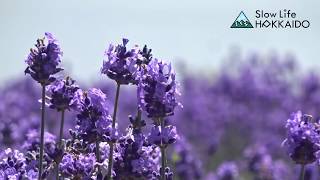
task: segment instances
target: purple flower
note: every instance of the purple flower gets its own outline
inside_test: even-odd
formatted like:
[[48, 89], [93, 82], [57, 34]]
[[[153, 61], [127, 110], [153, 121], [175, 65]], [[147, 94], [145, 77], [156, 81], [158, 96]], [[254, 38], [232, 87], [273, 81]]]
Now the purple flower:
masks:
[[131, 116], [130, 120], [132, 124], [127, 130], [127, 134], [120, 138], [118, 142], [119, 143], [116, 147], [116, 151], [114, 152], [119, 152], [119, 156], [115, 158], [115, 162], [113, 166], [116, 175], [114, 179], [129, 179], [133, 178], [144, 179], [152, 179], [154, 172], [158, 171], [159, 167], [160, 153], [160, 149], [153, 145], [147, 145], [145, 136], [143, 133], [141, 128], [146, 125], [143, 121], [137, 117], [133, 119]]
[[276, 160], [278, 161], [274, 161], [273, 164], [272, 175], [274, 179], [275, 180], [282, 180], [287, 178], [288, 179], [292, 179], [292, 174], [293, 174], [290, 169], [288, 165], [284, 162], [281, 160]]
[[59, 169], [63, 173], [61, 174], [65, 177], [77, 179], [91, 179], [95, 170], [96, 157], [93, 153], [85, 154], [74, 154], [68, 153], [63, 156], [61, 163], [60, 161]]
[[250, 146], [244, 150], [244, 155], [247, 160], [248, 168], [248, 170], [254, 173], [258, 173], [261, 169], [265, 169], [265, 164], [270, 164], [269, 162], [271, 161], [271, 157], [267, 150], [267, 148], [263, 145], [259, 144], [255, 144], [251, 146]]
[[289, 168], [282, 160], [278, 160], [274, 161], [268, 151], [267, 147], [263, 145], [259, 144], [255, 144], [255, 145], [249, 147], [245, 150], [244, 154], [247, 160], [248, 171], [252, 172], [255, 177], [255, 179], [268, 179], [277, 180], [288, 179], [292, 179], [291, 176], [292, 173]]
[[147, 45], [145, 45], [142, 50], [139, 50], [138, 54], [137, 63], [136, 63], [139, 67], [143, 67], [141, 66], [149, 64], [149, 62], [153, 59], [153, 55], [151, 54], [152, 50], [153, 49], [149, 49], [148, 50]]
[[22, 80], [17, 81], [13, 80], [5, 87], [0, 89], [0, 135], [1, 149], [4, 149], [8, 147], [13, 148], [17, 148], [21, 147], [21, 143], [23, 143], [25, 139], [25, 134], [31, 129], [37, 128], [39, 124], [38, 116], [39, 108], [37, 100], [38, 99], [38, 95], [36, 90], [34, 81], [33, 81], [28, 78], [21, 81]]
[[[36, 180], [38, 177], [38, 171], [35, 165], [36, 161], [30, 161], [30, 159], [22, 153], [17, 150], [13, 150], [9, 148], [3, 152], [1, 153], [0, 158], [1, 159], [0, 164], [0, 179], [8, 179], [12, 180], [19, 179], [25, 179]], [[45, 178], [47, 174], [45, 174], [41, 177]]]
[[126, 46], [129, 40], [127, 39], [123, 39], [123, 44], [120, 44], [116, 46], [112, 44], [110, 44], [108, 49], [105, 52], [105, 58], [103, 62], [103, 67], [101, 68], [101, 72], [102, 74], [106, 74], [109, 78], [114, 80], [119, 84], [130, 84], [128, 83], [136, 84], [135, 75], [137, 68], [136, 63], [138, 55], [139, 50], [137, 46], [130, 50], [129, 49], [128, 51]]
[[319, 146], [320, 138], [318, 126], [312, 121], [312, 116], [308, 115], [303, 115], [299, 110], [297, 113], [293, 113], [290, 119], [288, 119], [286, 125], [287, 133], [287, 137], [283, 143], [287, 150], [290, 157], [294, 161], [298, 164], [307, 164], [315, 162], [317, 159], [317, 154], [320, 149], [320, 144]]
[[237, 166], [235, 162], [226, 162], [224, 163], [218, 167], [216, 174], [217, 174], [217, 179], [220, 180], [235, 180], [239, 179], [239, 171]]
[[198, 179], [202, 179], [203, 175], [203, 169], [202, 164], [200, 160], [196, 155], [196, 153], [189, 143], [187, 142], [185, 138], [180, 138], [174, 146], [174, 151], [172, 155], [172, 161], [174, 165], [175, 163], [175, 176], [177, 176], [179, 180], [180, 179], [189, 180]]
[[[39, 149], [40, 143], [40, 139], [39, 134], [37, 130], [30, 130], [27, 134], [27, 139], [23, 145], [23, 148], [27, 151], [37, 150], [38, 147]], [[52, 134], [48, 132], [45, 132], [44, 139], [45, 147], [48, 147], [48, 150], [54, 147], [55, 147], [55, 145], [56, 137]]]
[[171, 67], [171, 65], [157, 59], [153, 59], [143, 71], [140, 77], [138, 87], [138, 95], [139, 105], [148, 113], [148, 117], [155, 118], [161, 118], [173, 115], [175, 107], [179, 104], [176, 99], [176, 95], [179, 93], [176, 87], [175, 73]]
[[153, 126], [151, 130], [151, 132], [148, 137], [148, 142], [151, 144], [155, 144], [159, 146], [163, 146], [166, 147], [170, 144], [174, 143], [179, 137], [176, 131], [176, 127], [171, 125], [165, 127], [162, 130], [160, 126]]
[[[57, 67], [61, 61], [62, 52], [59, 45], [54, 37], [51, 33], [45, 33], [45, 38], [41, 39], [38, 39], [36, 45], [35, 43], [35, 47], [37, 48], [29, 50], [31, 51], [26, 60], [24, 61], [26, 62], [28, 66], [25, 71], [25, 74], [30, 74], [30, 75], [34, 80], [43, 85], [47, 85], [53, 82], [55, 78], [51, 76], [63, 70], [63, 69]], [[48, 43], [45, 43], [45, 39], [47, 39]]]
[[90, 91], [84, 93], [84, 97], [81, 103], [79, 115], [78, 113], [77, 118], [77, 124], [72, 134], [75, 138], [82, 139], [87, 142], [91, 143], [100, 140], [115, 141], [118, 135], [116, 128], [112, 128], [112, 120], [108, 110], [106, 96], [100, 89], [93, 88], [88, 90]]
[[201, 156], [211, 155], [215, 153], [218, 147], [220, 139], [224, 132], [225, 125], [230, 119], [231, 111], [235, 111], [238, 109], [230, 109], [230, 105], [233, 102], [229, 100], [222, 95], [217, 94], [212, 88], [212, 84], [202, 77], [195, 77], [190, 75], [183, 78], [181, 83], [183, 94], [181, 97], [181, 102], [183, 105], [183, 109], [179, 108], [175, 114], [173, 118], [173, 122], [176, 126], [180, 133], [189, 140], [198, 141], [198, 139], [201, 139], [201, 146], [199, 143], [195, 148], [195, 150], [200, 151]]
[[26, 165], [26, 160], [23, 154], [21, 153], [17, 150], [13, 150], [9, 148], [10, 149], [6, 149], [1, 155], [0, 168], [0, 179], [21, 179], [24, 177]]
[[49, 102], [49, 107], [58, 111], [68, 110], [71, 108], [77, 109], [79, 106], [81, 99], [79, 99], [79, 95], [83, 94], [82, 93], [81, 89], [76, 85], [75, 86], [75, 81], [68, 77], [64, 80], [57, 80], [47, 87], [47, 91], [49, 91], [50, 95], [49, 99], [50, 103]]
[[[62, 152], [56, 146], [56, 137], [52, 134], [48, 132], [45, 132], [44, 137], [44, 158], [47, 163], [46, 166], [47, 169], [50, 169], [54, 162], [61, 158]], [[40, 151], [40, 139], [38, 130], [31, 130], [26, 134], [27, 138], [23, 145], [22, 146], [24, 151], [29, 152], [37, 156]], [[37, 159], [33, 159], [31, 160], [35, 160]], [[35, 165], [38, 166], [38, 164]], [[29, 157], [32, 158], [34, 157]]]
[[157, 171], [155, 170], [159, 169], [160, 151], [157, 147], [151, 146], [142, 146], [139, 153], [140, 154], [139, 158], [135, 159], [131, 161], [132, 171], [132, 172], [140, 175], [141, 176], [149, 177], [149, 179], [152, 175], [152, 172]]
[[[40, 126], [39, 114], [40, 114], [39, 102], [38, 102], [40, 94], [39, 90], [37, 86], [38, 84], [29, 77], [21, 79], [11, 80], [7, 83], [5, 87], [0, 88], [0, 141], [2, 142], [0, 145], [3, 150], [8, 147], [17, 149], [22, 150], [22, 145], [26, 139], [26, 135], [30, 130], [39, 128]], [[49, 110], [46, 114], [46, 125], [47, 131], [52, 132], [56, 132], [60, 126], [57, 122], [57, 115], [55, 111]], [[75, 121], [69, 121], [69, 120], [65, 122], [65, 134], [69, 133], [68, 129], [75, 126]], [[75, 119], [75, 115], [72, 113], [67, 113], [64, 119]]]

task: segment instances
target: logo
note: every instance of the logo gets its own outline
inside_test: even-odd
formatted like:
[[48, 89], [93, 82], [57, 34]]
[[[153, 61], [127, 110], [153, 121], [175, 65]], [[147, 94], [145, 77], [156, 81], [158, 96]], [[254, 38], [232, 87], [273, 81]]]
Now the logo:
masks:
[[269, 10], [267, 10], [259, 9], [255, 11], [255, 15], [251, 22], [250, 21], [247, 17], [243, 11], [242, 10], [234, 21], [231, 26], [231, 28], [249, 28], [270, 29], [292, 29], [305, 28], [309, 28], [311, 24], [309, 20], [305, 18], [298, 16], [298, 14], [292, 10], [291, 9]]
[[253, 28], [252, 24], [251, 23], [242, 10], [240, 13], [233, 23], [231, 27], [232, 28]]

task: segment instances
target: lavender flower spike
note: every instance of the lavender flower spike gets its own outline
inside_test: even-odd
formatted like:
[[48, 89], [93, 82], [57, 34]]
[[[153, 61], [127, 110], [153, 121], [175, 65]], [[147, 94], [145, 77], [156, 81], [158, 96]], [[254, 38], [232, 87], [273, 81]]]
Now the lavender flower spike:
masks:
[[[31, 77], [36, 81], [42, 85], [47, 85], [55, 81], [55, 78], [51, 76], [63, 70], [64, 69], [56, 67], [60, 64], [62, 54], [63, 54], [57, 41], [52, 34], [47, 32], [46, 34], [45, 32], [45, 38], [41, 39], [38, 39], [36, 44], [35, 45], [35, 49], [31, 48], [30, 53], [25, 61], [26, 62], [28, 66], [25, 71], [25, 74], [30, 74]], [[45, 41], [47, 38], [47, 44]]]
[[297, 113], [293, 113], [290, 119], [288, 119], [286, 125], [287, 133], [287, 137], [283, 143], [284, 146], [286, 147], [290, 157], [294, 161], [298, 164], [306, 165], [315, 162], [317, 159], [317, 154], [320, 150], [320, 146], [319, 144], [320, 140], [320, 136], [318, 132], [319, 131], [318, 126], [312, 119], [312, 116], [308, 115], [303, 115], [299, 110]]
[[218, 167], [217, 172], [217, 176], [219, 180], [235, 180], [239, 179], [239, 171], [237, 166], [236, 163], [232, 162], [226, 162], [224, 163]]
[[174, 143], [178, 137], [176, 131], [175, 127], [168, 124], [165, 120], [168, 116], [174, 115], [174, 111], [175, 107], [179, 104], [176, 99], [176, 95], [178, 94], [177, 85], [175, 78], [175, 74], [171, 66], [171, 65], [157, 59], [152, 59], [147, 66], [144, 67], [140, 72], [138, 79], [139, 80], [137, 93], [138, 99], [138, 106], [147, 112], [149, 118], [153, 118], [155, 126], [152, 129], [148, 139], [150, 143], [159, 146], [161, 151], [161, 158], [160, 179], [164, 180], [168, 174], [165, 170], [167, 166], [166, 159], [166, 149], [168, 145]]
[[92, 143], [103, 140], [104, 141], [110, 141], [115, 139], [117, 134], [115, 128], [112, 128], [112, 120], [107, 107], [106, 95], [99, 89], [92, 88], [88, 90], [90, 91], [84, 93], [84, 97], [81, 103], [79, 115], [78, 113], [77, 118], [77, 124], [75, 130], [72, 134], [74, 136], [78, 139], [84, 140], [85, 142]]
[[61, 80], [57, 80], [47, 87], [47, 91], [48, 91], [50, 95], [49, 100], [49, 107], [58, 111], [70, 110], [70, 108], [76, 109], [79, 107], [80, 103], [79, 94], [81, 95], [82, 94], [81, 90], [78, 85], [76, 85], [74, 80], [73, 80], [69, 77], [65, 78], [67, 79]]
[[[42, 39], [38, 39], [35, 45], [37, 49], [31, 49], [30, 53], [25, 61], [28, 66], [25, 71], [25, 74], [30, 74], [32, 78], [36, 81], [41, 84], [42, 88], [41, 109], [41, 121], [40, 146], [39, 169], [39, 179], [41, 179], [43, 162], [44, 137], [45, 121], [45, 92], [46, 86], [54, 82], [56, 78], [51, 76], [63, 70], [63, 69], [57, 67], [61, 61], [62, 52], [56, 40], [51, 33], [45, 33], [45, 38]], [[45, 39], [48, 39], [47, 43], [45, 43]]]
[[120, 44], [116, 46], [112, 44], [110, 44], [108, 49], [105, 51], [105, 55], [106, 59], [103, 61], [103, 65], [101, 69], [101, 74], [106, 74], [109, 78], [114, 80], [119, 84], [136, 84], [135, 75], [137, 70], [137, 66], [136, 66], [139, 50], [137, 46], [130, 50], [129, 49], [128, 51], [126, 46], [129, 40], [127, 39], [123, 39], [123, 44]]
[[152, 127], [151, 132], [148, 138], [149, 143], [158, 145], [159, 146], [166, 147], [170, 144], [174, 143], [179, 137], [176, 131], [176, 127], [171, 125], [170, 125], [168, 126], [167, 126], [162, 129], [162, 127], [158, 126], [156, 126]]
[[176, 95], [179, 94], [175, 77], [175, 74], [171, 66], [171, 65], [157, 59], [153, 59], [148, 65], [146, 69], [146, 73], [142, 75], [141, 79], [138, 85], [138, 98], [140, 106], [148, 113], [148, 117], [155, 118], [161, 118], [173, 115], [175, 107], [180, 104], [176, 101]]

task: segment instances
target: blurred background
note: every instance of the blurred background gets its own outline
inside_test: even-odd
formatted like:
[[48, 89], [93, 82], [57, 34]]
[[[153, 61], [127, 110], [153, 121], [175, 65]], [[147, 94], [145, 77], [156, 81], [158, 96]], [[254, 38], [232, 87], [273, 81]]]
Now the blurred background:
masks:
[[[72, 77], [85, 87], [100, 87], [110, 98], [111, 102], [114, 95], [114, 84], [104, 76], [100, 75], [104, 51], [109, 43], [120, 43], [123, 37], [128, 38], [131, 46], [147, 44], [153, 51], [154, 56], [173, 63], [179, 77], [182, 95], [180, 99], [185, 108], [178, 109], [176, 115], [170, 119], [176, 124], [181, 138], [170, 150], [170, 161], [176, 174], [175, 179], [220, 179], [228, 173], [237, 179], [280, 180], [293, 180], [296, 175], [296, 166], [290, 160], [281, 144], [285, 138], [285, 123], [291, 113], [299, 110], [313, 115], [315, 119], [319, 119], [320, 98], [319, 59], [318, 61], [320, 22], [320, 1], [309, 1], [289, 0], [274, 2], [265, 0], [257, 2], [228, 0], [222, 1], [198, 0], [171, 1], [167, 0], [159, 1], [82, 1], [72, 0], [40, 1], [36, 0], [22, 1], [0, 0], [0, 49], [1, 53], [0, 68], [0, 129], [1, 149], [8, 147], [19, 147], [24, 140], [28, 128], [37, 126], [39, 88], [24, 75], [25, 64], [24, 60], [38, 37], [42, 37], [45, 31], [52, 32], [58, 39], [64, 52], [63, 66]], [[277, 11], [283, 9], [291, 9], [300, 18], [310, 20], [311, 26], [307, 29], [230, 29], [231, 25], [242, 9], [249, 19], [254, 19], [256, 9], [267, 11]], [[127, 115], [135, 113], [136, 102], [134, 89], [129, 87], [122, 90], [120, 101], [120, 128], [124, 129], [128, 124]], [[48, 122], [50, 132], [57, 134], [55, 118], [57, 114], [49, 111]], [[310, 164], [307, 179], [314, 180], [319, 179], [319, 168]], [[74, 126], [70, 113], [67, 128]], [[21, 128], [17, 133], [16, 128]]]

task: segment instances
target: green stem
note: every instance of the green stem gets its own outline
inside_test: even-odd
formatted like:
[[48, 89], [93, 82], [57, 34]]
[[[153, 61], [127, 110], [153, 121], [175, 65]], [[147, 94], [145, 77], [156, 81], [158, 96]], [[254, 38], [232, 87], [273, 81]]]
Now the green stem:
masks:
[[113, 158], [113, 143], [111, 142], [109, 143], [110, 149], [109, 148], [110, 153], [109, 151], [108, 164], [108, 171], [107, 178], [108, 176], [107, 180], [111, 180], [112, 176], [112, 172]]
[[[111, 142], [109, 143], [110, 149], [108, 161], [108, 165], [107, 180], [111, 180], [112, 178], [112, 174], [113, 158], [113, 151], [114, 147], [113, 146], [113, 142]], [[112, 120], [112, 128], [115, 128], [116, 120], [117, 111], [118, 107], [118, 103], [120, 91], [120, 84], [118, 83], [117, 82], [116, 98], [115, 96], [114, 108]]]
[[166, 155], [165, 148], [163, 147], [161, 147], [161, 180], [165, 180], [165, 173], [166, 159]]
[[[100, 142], [98, 141], [96, 141], [96, 159], [99, 164], [101, 162], [100, 153], [100, 145], [99, 147]], [[100, 165], [98, 167], [98, 174], [100, 174], [101, 170]]]
[[[161, 180], [165, 180], [165, 176], [166, 160], [166, 153], [164, 145], [163, 145], [161, 141], [161, 147], [160, 145], [161, 153], [161, 173], [160, 171], [161, 176]], [[165, 130], [164, 129], [164, 120], [161, 118], [159, 118], [160, 123], [161, 127], [161, 131]]]
[[63, 135], [64, 127], [64, 122], [65, 110], [62, 110], [61, 113], [61, 122], [60, 126], [59, 139], [59, 148], [61, 148], [62, 144]]
[[114, 108], [112, 122], [112, 126], [114, 129], [116, 122], [116, 118], [118, 106], [118, 103], [120, 91], [120, 85], [121, 84], [117, 83], [116, 98], [115, 96]]
[[[58, 148], [61, 149], [62, 147], [63, 132], [64, 126], [64, 120], [65, 110], [62, 110], [61, 113], [61, 121], [60, 128], [59, 137], [59, 141]], [[56, 180], [59, 180], [59, 163], [61, 162], [57, 162], [56, 173]]]
[[300, 172], [300, 176], [299, 180], [304, 180], [305, 172], [305, 165], [303, 164], [302, 163]]
[[138, 108], [137, 115], [139, 121], [141, 121], [142, 117], [141, 119], [142, 113], [142, 112], [141, 108]]
[[41, 121], [40, 144], [40, 149], [39, 166], [39, 172], [38, 179], [41, 180], [42, 172], [43, 168], [42, 164], [43, 160], [44, 142], [44, 129], [45, 123], [44, 125], [45, 121], [45, 85], [42, 85], [42, 100], [41, 104], [42, 102], [41, 115]]

